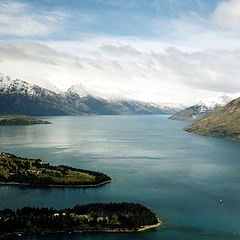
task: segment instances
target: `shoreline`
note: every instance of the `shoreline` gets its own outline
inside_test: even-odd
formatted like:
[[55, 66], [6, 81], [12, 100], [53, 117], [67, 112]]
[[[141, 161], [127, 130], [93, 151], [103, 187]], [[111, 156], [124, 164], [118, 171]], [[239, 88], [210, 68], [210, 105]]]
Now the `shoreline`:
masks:
[[43, 185], [45, 184], [38, 184], [40, 185], [36, 184], [26, 183], [10, 182], [0, 182], [0, 185], [20, 185], [25, 186], [42, 187], [59, 187], [76, 188], [87, 188], [98, 187], [111, 182], [113, 181], [113, 178], [111, 178], [111, 179], [98, 184], [86, 185], [72, 185], [68, 184], [64, 185], [63, 184], [59, 185], [55, 184], [51, 184], [47, 185], [49, 184]]
[[16, 232], [12, 233], [7, 233], [3, 235], [0, 235], [0, 238], [13, 237], [18, 236], [16, 237], [20, 237], [28, 235], [35, 235], [33, 234], [39, 235], [56, 234], [61, 233], [65, 234], [80, 233], [78, 234], [85, 233], [132, 233], [143, 232], [152, 229], [154, 229], [164, 224], [163, 223], [157, 216], [158, 222], [158, 223], [153, 225], [149, 225], [143, 226], [142, 227], [135, 230], [123, 229], [115, 229], [91, 230], [84, 229], [86, 230], [81, 230], [63, 231], [41, 231], [33, 233]]
[[[21, 185], [25, 186], [46, 187], [68, 187], [83, 188], [98, 187], [113, 181], [112, 177], [111, 177], [104, 173], [83, 169], [73, 168], [73, 167], [64, 165], [54, 166], [48, 163], [44, 162], [40, 159], [32, 159], [20, 157], [12, 153], [0, 152], [0, 169], [2, 173], [1, 175], [0, 184], [5, 185]], [[18, 165], [18, 170], [17, 173], [11, 163], [12, 161]], [[43, 175], [43, 170], [45, 172]], [[26, 176], [30, 175], [30, 177]]]
[[152, 225], [147, 225], [142, 227], [137, 230], [139, 232], [146, 231], [147, 230], [156, 228], [164, 224], [163, 223], [156, 215], [158, 222], [159, 223]]

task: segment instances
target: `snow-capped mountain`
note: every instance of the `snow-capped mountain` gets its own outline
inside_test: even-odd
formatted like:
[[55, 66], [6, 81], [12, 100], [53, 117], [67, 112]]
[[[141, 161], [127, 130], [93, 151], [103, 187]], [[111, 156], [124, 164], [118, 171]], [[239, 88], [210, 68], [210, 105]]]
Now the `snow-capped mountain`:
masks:
[[197, 103], [197, 104], [190, 106], [179, 112], [170, 117], [170, 119], [176, 120], [193, 121], [194, 121], [198, 120], [203, 117], [206, 116], [219, 108], [223, 106], [232, 100], [230, 97], [222, 93], [213, 98], [206, 99]]
[[72, 85], [68, 90], [68, 92], [77, 94], [81, 97], [91, 96], [97, 98], [99, 98], [107, 100], [119, 100], [123, 99], [121, 95], [119, 95], [119, 93], [111, 91], [113, 92], [109, 93], [109, 90], [104, 88], [105, 87], [97, 86], [88, 86], [81, 84], [74, 84], [76, 85]]
[[37, 85], [33, 85], [18, 79], [12, 79], [6, 76], [0, 75], [0, 114], [13, 114], [40, 115], [64, 115], [97, 114], [113, 115], [126, 114], [168, 114], [176, 112], [176, 109], [169, 107], [166, 105], [162, 106], [158, 104], [151, 104], [143, 102], [123, 99], [121, 100], [100, 98], [94, 91], [89, 92], [88, 90], [81, 87], [76, 88], [76, 86], [71, 88], [66, 92], [60, 94], [50, 90], [41, 87]]
[[72, 85], [68, 90], [69, 93], [75, 93], [79, 95], [79, 97], [85, 97], [91, 95], [92, 95], [87, 89], [86, 91], [86, 87], [82, 86], [84, 85], [78, 84], [76, 85]]
[[228, 96], [222, 93], [220, 93], [220, 94], [213, 98], [206, 99], [202, 101], [201, 101], [195, 105], [202, 106], [201, 112], [202, 110], [203, 112], [207, 110], [208, 109], [213, 109], [213, 110], [215, 109], [223, 106], [232, 100], [233, 99]]
[[55, 94], [54, 92], [47, 89], [42, 88], [36, 85], [34, 85], [18, 79], [12, 79], [8, 76], [4, 76], [4, 75], [0, 73], [0, 93], [3, 94], [19, 94], [33, 96], [40, 96], [43, 94], [53, 95]]
[[173, 103], [169, 103], [159, 102], [157, 103], [149, 103], [151, 106], [156, 107], [160, 107], [162, 110], [169, 111], [169, 113], [173, 112], [177, 112], [182, 110], [187, 106], [183, 104]]
[[75, 84], [77, 85], [73, 85], [68, 89], [68, 93], [73, 94], [71, 93], [78, 94], [80, 98], [81, 97], [85, 97], [89, 96], [107, 101], [110, 104], [114, 104], [123, 105], [127, 103], [132, 105], [132, 107], [136, 108], [146, 106], [149, 108], [156, 109], [161, 109], [162, 112], [171, 114], [172, 113], [179, 111], [185, 108], [185, 106], [181, 104], [169, 103], [148, 103], [135, 100], [131, 99], [128, 99], [124, 98], [116, 93], [109, 94], [109, 92], [106, 96], [106, 90], [101, 88], [102, 89], [97, 90], [93, 88], [79, 84]]
[[10, 77], [0, 74], [0, 114], [13, 114], [38, 115], [60, 115], [77, 114], [78, 112], [69, 105], [66, 100], [66, 97], [61, 94], [58, 94], [53, 91], [47, 90], [49, 89], [42, 88], [37, 85], [30, 84], [24, 81], [17, 79], [11, 79]]

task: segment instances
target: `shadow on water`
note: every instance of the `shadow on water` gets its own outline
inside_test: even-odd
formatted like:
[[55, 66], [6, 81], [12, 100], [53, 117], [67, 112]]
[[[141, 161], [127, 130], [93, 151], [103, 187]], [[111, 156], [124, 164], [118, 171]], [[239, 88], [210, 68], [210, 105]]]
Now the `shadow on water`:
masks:
[[240, 240], [240, 235], [211, 231], [207, 230], [203, 230], [195, 228], [181, 226], [169, 227], [164, 226], [157, 229], [146, 232], [136, 233], [87, 233], [83, 232], [79, 233], [69, 233], [47, 234], [39, 234], [23, 236], [21, 238], [17, 237], [13, 237], [8, 239], [14, 240], [18, 239], [27, 240], [52, 240], [56, 239], [61, 240], [104, 240], [118, 240], [122, 239], [131, 240], [160, 240], [158, 239], [165, 240], [224, 240]]

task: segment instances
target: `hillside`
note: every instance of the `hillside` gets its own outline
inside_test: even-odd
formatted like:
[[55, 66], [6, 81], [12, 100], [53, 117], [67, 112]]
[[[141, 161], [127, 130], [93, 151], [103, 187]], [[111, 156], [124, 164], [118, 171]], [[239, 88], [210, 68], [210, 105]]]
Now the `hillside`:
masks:
[[209, 116], [205, 117], [186, 127], [184, 130], [192, 133], [201, 135], [206, 136], [217, 137], [235, 140], [240, 140], [240, 98], [237, 98], [209, 115]]
[[231, 98], [223, 94], [221, 94], [213, 98], [208, 100], [202, 101], [192, 106], [188, 107], [185, 109], [179, 112], [178, 112], [169, 118], [169, 119], [173, 120], [192, 121], [196, 121], [208, 115], [226, 104], [231, 101]]
[[25, 125], [42, 124], [51, 124], [51, 123], [47, 121], [43, 121], [29, 116], [23, 115], [15, 115], [11, 116], [7, 115], [8, 116], [0, 116], [0, 125]]
[[56, 116], [61, 115], [110, 115], [133, 114], [172, 114], [180, 109], [172, 106], [144, 103], [144, 102], [128, 100], [110, 100], [97, 97], [87, 93], [84, 94], [76, 92], [74, 87], [63, 93], [57, 93], [41, 87], [27, 83], [27, 82], [17, 79], [13, 80], [9, 77], [6, 77], [0, 74], [0, 114], [5, 115], [20, 115], [43, 116], [48, 116], [52, 115]]
[[174, 120], [187, 121], [196, 121], [200, 119], [205, 116], [206, 116], [212, 112], [212, 110], [210, 109], [205, 108], [203, 112], [203, 107], [199, 105], [194, 105], [192, 106], [187, 108], [175, 114], [168, 119]]

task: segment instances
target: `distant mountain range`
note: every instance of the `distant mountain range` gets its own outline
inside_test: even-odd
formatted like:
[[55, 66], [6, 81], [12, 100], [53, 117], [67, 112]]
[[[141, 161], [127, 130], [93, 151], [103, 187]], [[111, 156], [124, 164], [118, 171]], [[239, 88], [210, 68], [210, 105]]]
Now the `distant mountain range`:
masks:
[[193, 133], [205, 136], [210, 136], [236, 140], [240, 140], [240, 98], [237, 98], [209, 115], [203, 118], [184, 128], [184, 130]]
[[76, 85], [71, 87], [67, 92], [59, 93], [43, 88], [37, 85], [33, 85], [18, 79], [13, 80], [9, 77], [4, 76], [0, 74], [0, 114], [4, 115], [7, 114], [21, 114], [34, 116], [55, 115], [87, 115], [91, 114], [106, 115], [135, 114], [172, 114], [182, 109], [181, 105], [167, 104], [156, 104], [124, 99], [114, 99], [114, 100], [102, 98]]
[[223, 94], [221, 94], [216, 97], [208, 100], [206, 101], [202, 101], [192, 106], [185, 108], [185, 109], [178, 112], [169, 118], [170, 119], [175, 120], [192, 121], [196, 121], [208, 115], [226, 104], [232, 100], [231, 98]]

